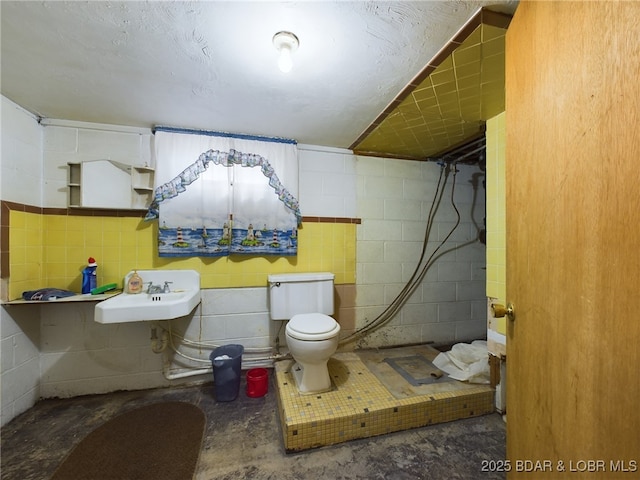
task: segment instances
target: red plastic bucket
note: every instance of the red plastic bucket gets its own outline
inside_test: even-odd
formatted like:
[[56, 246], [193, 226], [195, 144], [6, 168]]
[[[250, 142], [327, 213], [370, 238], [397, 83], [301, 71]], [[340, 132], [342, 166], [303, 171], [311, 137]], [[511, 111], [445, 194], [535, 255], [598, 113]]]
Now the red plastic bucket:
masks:
[[255, 368], [247, 371], [246, 375], [247, 385], [247, 390], [246, 392], [248, 397], [256, 398], [264, 396], [268, 390], [268, 371], [264, 368]]

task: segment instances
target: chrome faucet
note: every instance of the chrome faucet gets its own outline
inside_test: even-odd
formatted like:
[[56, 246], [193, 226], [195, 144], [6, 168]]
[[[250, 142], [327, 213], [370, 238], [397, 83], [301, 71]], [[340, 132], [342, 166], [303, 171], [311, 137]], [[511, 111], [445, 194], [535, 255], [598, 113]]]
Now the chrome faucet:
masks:
[[146, 292], [147, 294], [162, 293], [162, 287], [161, 287], [158, 285], [153, 285], [152, 281], [151, 283], [150, 281]]
[[150, 281], [147, 290], [146, 294], [163, 293], [170, 293], [171, 291], [169, 285], [169, 284], [174, 283], [169, 281], [165, 281], [164, 286], [156, 285], [152, 285], [154, 284]]

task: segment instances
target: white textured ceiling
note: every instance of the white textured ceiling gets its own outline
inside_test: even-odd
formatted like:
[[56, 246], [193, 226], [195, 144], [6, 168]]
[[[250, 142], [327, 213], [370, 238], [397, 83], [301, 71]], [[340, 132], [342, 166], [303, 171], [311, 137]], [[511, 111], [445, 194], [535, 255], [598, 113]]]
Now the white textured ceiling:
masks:
[[[347, 148], [481, 6], [512, 14], [516, 1], [471, 1], [465, 0], [402, 2], [246, 2], [236, 1], [178, 2], [138, 1], [113, 2], [1, 1], [1, 94], [40, 117], [142, 127], [161, 125], [293, 138], [302, 143]], [[287, 75], [277, 69], [277, 53], [270, 40], [279, 30], [290, 30], [300, 38], [300, 47], [294, 55], [294, 69]]]

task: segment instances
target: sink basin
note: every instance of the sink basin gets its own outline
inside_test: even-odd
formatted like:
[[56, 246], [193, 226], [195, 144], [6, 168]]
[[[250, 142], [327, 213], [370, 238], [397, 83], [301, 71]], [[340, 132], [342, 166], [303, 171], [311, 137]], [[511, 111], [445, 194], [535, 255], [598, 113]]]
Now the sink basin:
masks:
[[[95, 307], [95, 321], [99, 323], [124, 323], [142, 321], [164, 320], [178, 318], [188, 314], [201, 302], [200, 287], [200, 276], [198, 272], [193, 270], [137, 270], [144, 283], [143, 293], [135, 294], [122, 293], [99, 303]], [[147, 293], [149, 282], [154, 286], [160, 286], [159, 290], [163, 288], [166, 281], [169, 288], [168, 292]], [[129, 277], [135, 272], [131, 271], [124, 277], [124, 285], [128, 285]]]

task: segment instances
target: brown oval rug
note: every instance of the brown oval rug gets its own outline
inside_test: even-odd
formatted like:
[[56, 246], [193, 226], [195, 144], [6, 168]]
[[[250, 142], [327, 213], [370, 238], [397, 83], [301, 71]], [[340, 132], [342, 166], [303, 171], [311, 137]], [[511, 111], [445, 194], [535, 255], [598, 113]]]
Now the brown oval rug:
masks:
[[182, 402], [166, 402], [144, 406], [115, 417], [93, 431], [74, 448], [54, 473], [52, 480], [129, 480], [164, 479], [187, 480], [193, 478], [199, 456], [206, 420], [203, 411], [194, 405]]

